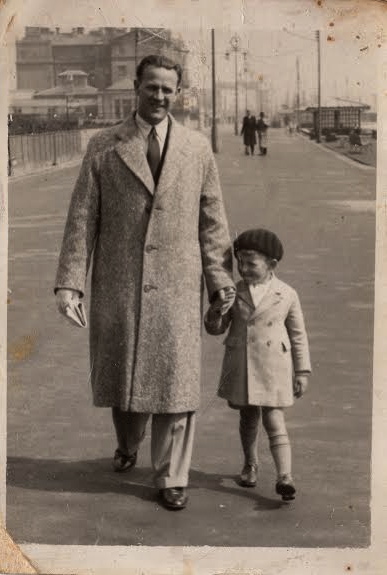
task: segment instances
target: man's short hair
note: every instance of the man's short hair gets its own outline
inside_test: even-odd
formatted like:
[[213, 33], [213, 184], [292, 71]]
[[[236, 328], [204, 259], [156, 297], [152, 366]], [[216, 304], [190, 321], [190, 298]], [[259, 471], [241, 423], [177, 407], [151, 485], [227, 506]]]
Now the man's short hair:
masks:
[[150, 66], [162, 68], [165, 68], [169, 70], [175, 70], [178, 78], [177, 86], [179, 86], [181, 82], [182, 78], [182, 68], [179, 63], [176, 62], [166, 56], [162, 55], [150, 55], [143, 58], [138, 65], [136, 71], [136, 77], [138, 81], [141, 81], [145, 68]]

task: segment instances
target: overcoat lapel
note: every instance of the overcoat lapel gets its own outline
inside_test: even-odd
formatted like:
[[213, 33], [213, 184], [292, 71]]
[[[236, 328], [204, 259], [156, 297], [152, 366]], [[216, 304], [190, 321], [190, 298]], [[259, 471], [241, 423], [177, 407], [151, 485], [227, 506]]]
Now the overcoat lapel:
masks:
[[170, 120], [168, 144], [163, 164], [159, 178], [157, 188], [157, 194], [158, 196], [162, 195], [165, 191], [174, 189], [173, 185], [178, 179], [180, 175], [182, 167], [181, 165], [184, 157], [189, 149], [189, 140], [184, 129], [180, 129], [179, 125], [172, 116], [169, 116]]
[[141, 137], [138, 133], [136, 124], [133, 117], [129, 117], [126, 121], [117, 128], [116, 133], [118, 141], [115, 147], [118, 154], [126, 165], [142, 182], [153, 196], [155, 186], [152, 174], [145, 154]]
[[267, 292], [259, 303], [258, 307], [254, 309], [251, 319], [258, 317], [266, 311], [267, 309], [281, 301], [283, 297], [283, 295], [280, 284], [276, 277], [274, 277], [270, 286]]

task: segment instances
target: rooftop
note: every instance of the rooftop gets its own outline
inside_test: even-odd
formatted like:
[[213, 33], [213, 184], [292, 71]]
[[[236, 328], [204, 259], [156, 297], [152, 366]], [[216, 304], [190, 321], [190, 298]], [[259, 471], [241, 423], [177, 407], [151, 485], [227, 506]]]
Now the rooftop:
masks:
[[90, 86], [78, 86], [66, 88], [63, 86], [55, 86], [55, 87], [40, 91], [35, 93], [34, 98], [47, 97], [73, 97], [92, 96], [97, 95], [98, 89], [94, 87]]
[[134, 90], [134, 79], [128, 76], [126, 77], [121, 79], [115, 82], [111, 85], [106, 88], [106, 91], [109, 91]]

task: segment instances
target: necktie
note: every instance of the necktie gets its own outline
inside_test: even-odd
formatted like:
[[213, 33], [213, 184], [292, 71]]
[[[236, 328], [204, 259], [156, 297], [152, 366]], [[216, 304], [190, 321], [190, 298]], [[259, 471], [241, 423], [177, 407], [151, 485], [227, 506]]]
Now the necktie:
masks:
[[155, 127], [153, 126], [149, 134], [148, 139], [148, 145], [147, 158], [154, 180], [156, 179], [156, 174], [159, 166], [160, 160], [160, 148]]

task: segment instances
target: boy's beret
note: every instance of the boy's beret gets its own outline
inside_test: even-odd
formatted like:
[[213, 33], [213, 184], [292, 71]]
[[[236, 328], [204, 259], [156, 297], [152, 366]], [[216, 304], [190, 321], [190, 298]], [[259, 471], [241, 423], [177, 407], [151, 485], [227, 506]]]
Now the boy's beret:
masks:
[[276, 234], [268, 230], [262, 229], [251, 229], [243, 232], [236, 238], [233, 244], [235, 257], [237, 256], [237, 252], [241, 250], [252, 250], [260, 252], [272, 259], [281, 260], [284, 252], [282, 244]]

